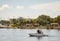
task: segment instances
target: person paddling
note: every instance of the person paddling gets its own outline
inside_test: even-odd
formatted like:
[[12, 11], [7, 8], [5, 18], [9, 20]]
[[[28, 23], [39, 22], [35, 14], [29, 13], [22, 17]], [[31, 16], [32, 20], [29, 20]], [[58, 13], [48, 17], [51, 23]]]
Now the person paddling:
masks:
[[42, 31], [38, 29], [37, 32], [39, 34], [43, 34], [43, 32]]

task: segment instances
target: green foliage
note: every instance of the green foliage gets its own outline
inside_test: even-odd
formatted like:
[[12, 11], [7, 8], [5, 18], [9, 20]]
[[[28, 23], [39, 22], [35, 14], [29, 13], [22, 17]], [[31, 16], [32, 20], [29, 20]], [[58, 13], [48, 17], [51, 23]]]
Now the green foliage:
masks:
[[57, 18], [51, 18], [51, 23], [57, 23]]
[[58, 16], [57, 17], [57, 21], [60, 25], [60, 15]]
[[46, 15], [42, 15], [37, 18], [39, 24], [41, 25], [45, 25], [50, 23], [50, 17]]
[[11, 19], [10, 18], [11, 24], [16, 24], [18, 22], [17, 19], [13, 19], [15, 18]]
[[0, 22], [3, 26], [5, 24], [9, 25], [11, 23], [9, 21], [5, 20], [1, 20]]
[[17, 27], [19, 25], [17, 24], [11, 24], [12, 27]]
[[37, 24], [45, 26], [48, 24], [53, 23], [59, 23], [60, 25], [60, 15], [54, 18], [50, 18], [52, 17], [45, 15], [41, 15], [37, 17], [38, 18], [28, 20], [24, 18], [21, 17], [17, 19], [13, 18], [14, 19], [10, 19], [10, 21], [5, 20], [1, 20], [0, 23], [3, 24], [7, 24], [7, 25], [11, 24], [12, 27], [20, 27], [27, 24], [33, 24], [31, 25]]

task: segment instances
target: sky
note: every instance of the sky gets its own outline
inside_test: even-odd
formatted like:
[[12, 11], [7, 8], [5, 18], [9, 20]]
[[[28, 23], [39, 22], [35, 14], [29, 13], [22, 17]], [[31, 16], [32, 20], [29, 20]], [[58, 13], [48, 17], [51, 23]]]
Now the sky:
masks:
[[47, 15], [51, 17], [55, 17], [59, 15], [60, 15], [60, 0], [0, 0], [0, 19], [4, 19], [2, 20], [13, 18], [17, 18], [21, 17], [28, 18], [36, 18], [40, 15]]

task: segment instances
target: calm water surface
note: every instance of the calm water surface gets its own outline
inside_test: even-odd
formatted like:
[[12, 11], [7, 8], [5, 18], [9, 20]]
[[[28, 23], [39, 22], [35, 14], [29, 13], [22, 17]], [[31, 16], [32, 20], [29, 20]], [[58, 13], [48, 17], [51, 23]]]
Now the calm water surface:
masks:
[[45, 34], [49, 35], [49, 37], [39, 37], [41, 38], [35, 37], [29, 37], [29, 33], [36, 33], [36, 30], [38, 29], [0, 29], [0, 41], [60, 41], [60, 31], [58, 30], [50, 30], [42, 29], [42, 30], [44, 33]]

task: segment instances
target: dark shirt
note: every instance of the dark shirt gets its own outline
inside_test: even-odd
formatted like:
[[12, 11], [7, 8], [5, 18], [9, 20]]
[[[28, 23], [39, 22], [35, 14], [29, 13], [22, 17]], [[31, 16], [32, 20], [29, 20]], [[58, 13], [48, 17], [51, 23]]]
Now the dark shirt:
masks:
[[43, 33], [39, 30], [37, 30], [37, 33]]

